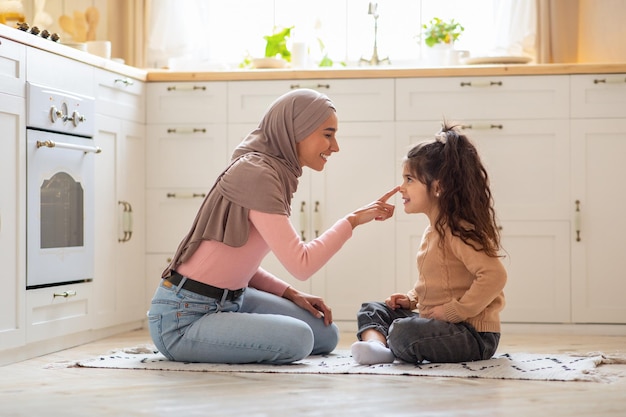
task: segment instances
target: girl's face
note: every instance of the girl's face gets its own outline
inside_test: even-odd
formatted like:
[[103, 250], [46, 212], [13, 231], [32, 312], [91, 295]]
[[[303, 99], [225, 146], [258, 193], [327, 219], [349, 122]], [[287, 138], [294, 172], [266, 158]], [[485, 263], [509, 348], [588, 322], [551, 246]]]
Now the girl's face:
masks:
[[323, 123], [312, 133], [300, 142], [296, 144], [296, 148], [301, 167], [306, 166], [316, 171], [322, 171], [326, 163], [329, 156], [334, 152], [338, 152], [339, 149], [335, 135], [337, 131], [338, 122], [336, 114], [333, 112], [327, 120]]
[[410, 171], [406, 163], [403, 165], [403, 182], [400, 186], [400, 192], [403, 199], [404, 211], [409, 214], [414, 214], [421, 213], [425, 214], [432, 220], [438, 208], [437, 201], [438, 185], [436, 181], [433, 184], [432, 193], [428, 192], [426, 184], [419, 181]]

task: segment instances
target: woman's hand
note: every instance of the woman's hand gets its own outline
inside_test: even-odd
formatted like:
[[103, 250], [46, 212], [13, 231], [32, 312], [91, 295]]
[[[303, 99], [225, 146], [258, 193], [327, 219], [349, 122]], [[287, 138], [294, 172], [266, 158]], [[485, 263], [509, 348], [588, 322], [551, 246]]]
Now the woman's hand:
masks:
[[387, 200], [399, 191], [399, 185], [377, 200], [355, 211], [347, 216], [347, 218], [351, 224], [353, 229], [357, 226], [363, 224], [370, 222], [372, 220], [384, 221], [392, 217], [394, 212], [395, 206], [391, 204], [386, 203]]
[[315, 317], [324, 319], [324, 324], [327, 326], [332, 323], [332, 310], [325, 304], [324, 300], [320, 297], [301, 292], [292, 287], [288, 287], [283, 294], [283, 297], [291, 301], [300, 307], [310, 312]]
[[385, 304], [390, 308], [394, 310], [399, 308], [406, 309], [410, 309], [411, 302], [409, 298], [406, 294], [398, 293], [393, 294], [385, 300]]

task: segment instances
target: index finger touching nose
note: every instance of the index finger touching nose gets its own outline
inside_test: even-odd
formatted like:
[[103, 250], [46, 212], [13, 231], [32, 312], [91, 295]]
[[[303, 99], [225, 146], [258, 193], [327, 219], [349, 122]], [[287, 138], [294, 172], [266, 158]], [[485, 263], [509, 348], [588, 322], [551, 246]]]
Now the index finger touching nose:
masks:
[[390, 191], [385, 194], [380, 198], [379, 197], [378, 201], [383, 202], [385, 202], [391, 197], [398, 192], [400, 187], [398, 186], [396, 186]]

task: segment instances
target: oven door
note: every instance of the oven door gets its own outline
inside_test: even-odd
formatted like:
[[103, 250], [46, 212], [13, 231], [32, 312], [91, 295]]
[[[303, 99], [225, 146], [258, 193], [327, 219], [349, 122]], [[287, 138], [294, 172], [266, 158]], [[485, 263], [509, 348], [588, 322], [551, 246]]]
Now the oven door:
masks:
[[93, 139], [28, 129], [27, 136], [27, 289], [71, 283], [88, 281], [93, 278], [94, 261], [94, 158], [97, 151], [93, 144]]

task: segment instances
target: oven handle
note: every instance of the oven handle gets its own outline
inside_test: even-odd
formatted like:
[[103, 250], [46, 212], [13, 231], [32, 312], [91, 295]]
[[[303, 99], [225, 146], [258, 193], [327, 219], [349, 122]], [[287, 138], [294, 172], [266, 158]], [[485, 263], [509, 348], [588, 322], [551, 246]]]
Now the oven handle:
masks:
[[44, 141], [37, 141], [36, 144], [37, 148], [45, 147], [52, 148], [61, 148], [82, 151], [86, 153], [101, 153], [102, 151], [100, 147], [95, 146], [93, 147], [89, 146], [85, 146], [68, 143], [59, 142], [55, 142], [50, 140]]

